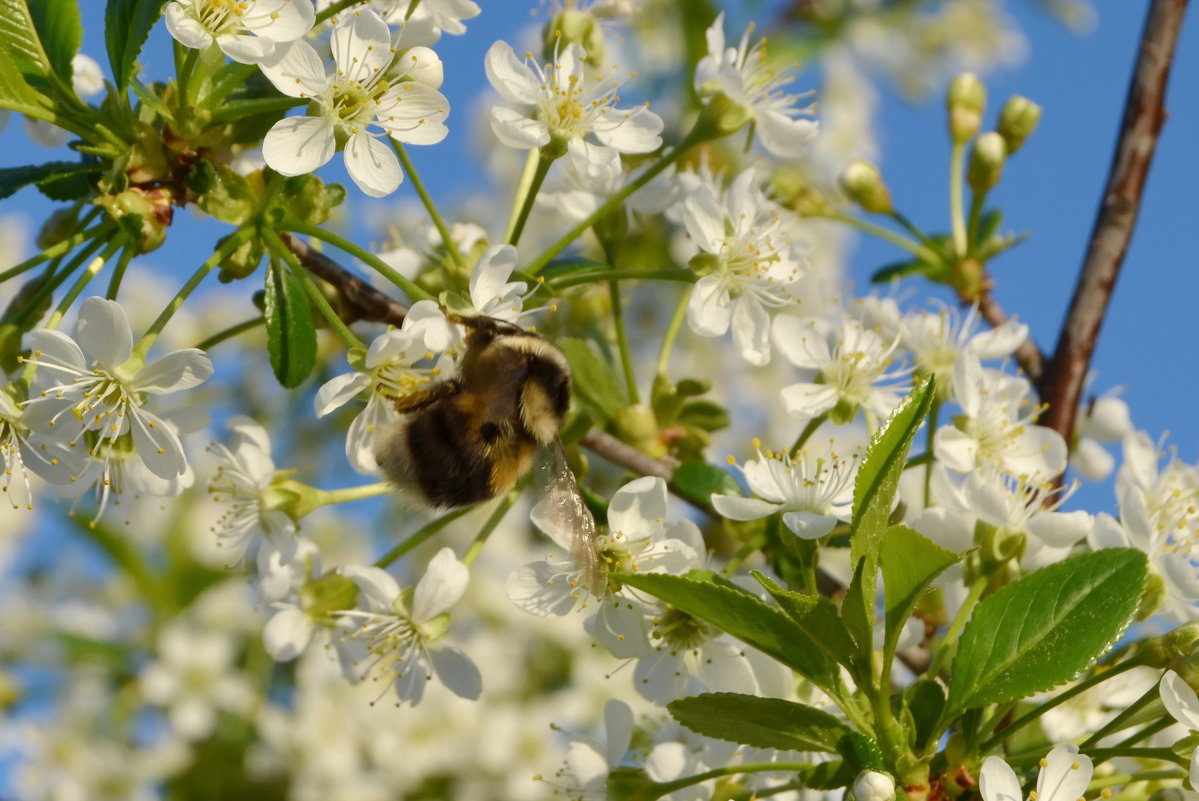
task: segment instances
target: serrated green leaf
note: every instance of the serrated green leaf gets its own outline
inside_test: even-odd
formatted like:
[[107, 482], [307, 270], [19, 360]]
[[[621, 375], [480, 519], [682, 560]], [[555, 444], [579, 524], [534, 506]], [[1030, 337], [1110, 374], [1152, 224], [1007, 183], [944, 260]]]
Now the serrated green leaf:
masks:
[[614, 578], [671, 604], [686, 613], [705, 621], [754, 647], [795, 670], [821, 688], [830, 689], [839, 685], [838, 668], [785, 613], [710, 572], [693, 570], [685, 576], [658, 574], [617, 574]]
[[24, 0], [0, 0], [0, 53], [7, 55], [23, 73], [48, 76], [52, 67], [39, 39], [29, 7]]
[[83, 165], [75, 164], [72, 168], [51, 174], [37, 181], [36, 185], [39, 191], [49, 199], [59, 201], [69, 201], [81, 199], [90, 196], [95, 191], [97, 179], [104, 171], [100, 165]]
[[108, 0], [105, 12], [105, 32], [106, 46], [115, 83], [118, 89], [124, 91], [133, 72], [133, 67], [148, 37], [150, 31], [160, 16], [167, 0]]
[[980, 602], [962, 634], [952, 668], [948, 694], [948, 716], [954, 716], [969, 708], [1016, 700], [1069, 681], [1119, 639], [1137, 609], [1147, 576], [1147, 558], [1136, 549], [1113, 548], [1076, 555], [1025, 576]]
[[841, 616], [846, 628], [857, 643], [860, 654], [873, 654], [873, 630], [874, 614], [873, 591], [868, 602], [865, 596], [863, 576], [866, 570], [866, 560], [863, 556], [858, 562], [841, 604]]
[[771, 595], [787, 615], [803, 630], [807, 633], [815, 645], [836, 661], [857, 675], [856, 655], [854, 641], [838, 614], [836, 606], [830, 601], [822, 597], [804, 594], [785, 589], [759, 571], [753, 571], [752, 575]]
[[671, 481], [672, 490], [687, 499], [705, 506], [709, 504], [712, 493], [740, 495], [741, 490], [734, 478], [725, 470], [710, 463], [698, 461], [683, 462], [674, 472]]
[[568, 338], [558, 342], [559, 347], [567, 358], [573, 375], [573, 390], [577, 398], [592, 411], [593, 415], [604, 422], [612, 419], [626, 404], [621, 389], [623, 382], [616, 376], [611, 367], [595, 352], [587, 341], [576, 338]]
[[[861, 572], [858, 595], [847, 595], [843, 603], [843, 618], [849, 623], [848, 613], [860, 618], [851, 629], [865, 651], [873, 649], [872, 633], [879, 548], [890, 517], [893, 503], [912, 440], [928, 412], [935, 392], [934, 379], [929, 376], [921, 381], [897, 407], [872, 437], [855, 480], [854, 503], [851, 525], [851, 563]], [[865, 621], [872, 622], [861, 631], [854, 630]], [[847, 605], [861, 603], [862, 609], [847, 609]]]
[[838, 750], [845, 760], [847, 765], [855, 768], [855, 773], [864, 769], [883, 770], [883, 761], [880, 747], [873, 739], [857, 731], [848, 731], [841, 739], [838, 745]]
[[959, 560], [959, 556], [932, 542], [922, 535], [905, 526], [892, 526], [885, 535], [880, 548], [880, 562], [884, 584], [885, 630], [884, 659], [892, 658], [902, 629], [920, 597], [935, 578], [944, 570]]
[[667, 704], [667, 708], [678, 721], [689, 729], [705, 736], [761, 748], [837, 753], [840, 740], [850, 730], [839, 719], [817, 708], [785, 700], [734, 693], [706, 693], [700, 695], [682, 698]]
[[72, 60], [82, 44], [83, 33], [78, 0], [29, 0], [29, 10], [37, 33], [51, 69], [62, 81], [65, 86], [71, 86], [73, 71]]
[[273, 259], [268, 266], [266, 277], [264, 313], [268, 332], [268, 351], [270, 363], [276, 377], [282, 386], [292, 389], [303, 382], [315, 365], [317, 343], [311, 308], [300, 281], [282, 264]]

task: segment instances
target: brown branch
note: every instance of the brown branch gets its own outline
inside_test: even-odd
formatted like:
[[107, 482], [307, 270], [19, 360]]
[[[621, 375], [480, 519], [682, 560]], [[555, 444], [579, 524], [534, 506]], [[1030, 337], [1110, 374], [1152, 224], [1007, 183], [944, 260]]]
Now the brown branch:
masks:
[[617, 465], [643, 476], [657, 476], [669, 482], [675, 469], [679, 466], [679, 462], [669, 456], [659, 460], [645, 454], [634, 447], [598, 429], [593, 428], [581, 438], [580, 443], [597, 454]]
[[339, 314], [347, 324], [359, 321], [381, 322], [399, 326], [405, 319], [407, 307], [359, 278], [325, 255], [313, 249], [305, 242], [294, 235], [279, 231], [280, 237], [291, 251], [296, 255], [303, 267], [335, 288], [341, 300]]
[[1041, 397], [1049, 406], [1040, 422], [1056, 430], [1069, 441], [1081, 397], [1082, 389], [1101, 327], [1136, 221], [1147, 175], [1165, 115], [1164, 98], [1170, 69], [1186, 6], [1186, 0], [1153, 0], [1149, 9], [1126, 101], [1121, 131], [1086, 256], [1056, 350], [1040, 385]]
[[[1015, 353], [1016, 361], [1024, 372], [1034, 383], [1039, 381], [1044, 373], [1046, 357], [1030, 336], [1019, 346]], [[1008, 316], [994, 299], [990, 291], [981, 293], [978, 300], [980, 314], [992, 327], [999, 327], [1009, 320]]]

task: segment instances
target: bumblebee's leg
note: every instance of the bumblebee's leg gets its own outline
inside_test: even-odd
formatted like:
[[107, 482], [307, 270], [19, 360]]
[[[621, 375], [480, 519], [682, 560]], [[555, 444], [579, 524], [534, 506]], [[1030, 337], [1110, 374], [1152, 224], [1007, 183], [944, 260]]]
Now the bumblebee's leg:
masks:
[[402, 414], [410, 414], [457, 394], [460, 390], [460, 385], [456, 380], [448, 379], [439, 382], [429, 388], [394, 398], [393, 402], [395, 410]]
[[523, 334], [527, 332], [521, 327], [499, 319], [483, 315], [466, 316], [447, 311], [445, 311], [446, 319], [470, 329], [472, 333], [482, 334], [485, 341], [500, 335]]

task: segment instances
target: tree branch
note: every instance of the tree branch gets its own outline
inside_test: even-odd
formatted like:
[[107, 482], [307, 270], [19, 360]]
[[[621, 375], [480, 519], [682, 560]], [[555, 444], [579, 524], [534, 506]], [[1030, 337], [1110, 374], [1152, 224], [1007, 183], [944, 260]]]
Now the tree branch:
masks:
[[1149, 9], [1126, 101], [1121, 131], [1087, 253], [1054, 354], [1040, 386], [1042, 400], [1049, 406], [1041, 422], [1070, 439], [1085, 379], [1101, 327], [1136, 221], [1147, 175], [1165, 115], [1164, 98], [1170, 69], [1186, 6], [1186, 0], [1153, 0]]
[[341, 301], [338, 305], [339, 316], [348, 324], [358, 321], [382, 322], [398, 326], [402, 325], [408, 308], [353, 274], [294, 235], [279, 231], [280, 238], [296, 256], [304, 268], [336, 289]]

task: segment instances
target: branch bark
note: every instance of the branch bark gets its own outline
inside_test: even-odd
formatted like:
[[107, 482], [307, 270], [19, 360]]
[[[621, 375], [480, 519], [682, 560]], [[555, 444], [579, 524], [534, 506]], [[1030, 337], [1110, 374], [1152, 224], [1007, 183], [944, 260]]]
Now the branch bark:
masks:
[[1171, 65], [1188, 0], [1152, 0], [1148, 13], [1126, 101], [1122, 127], [1085, 259], [1055, 351], [1039, 387], [1042, 400], [1049, 406], [1040, 423], [1053, 428], [1070, 441], [1085, 379], [1109, 302], [1133, 233], [1148, 172], [1165, 117], [1164, 98]]
[[347, 324], [359, 321], [381, 322], [401, 326], [406, 316], [407, 307], [348, 271], [338, 263], [316, 250], [304, 241], [292, 234], [280, 232], [279, 236], [307, 270], [331, 285], [336, 289], [341, 300], [339, 314]]

